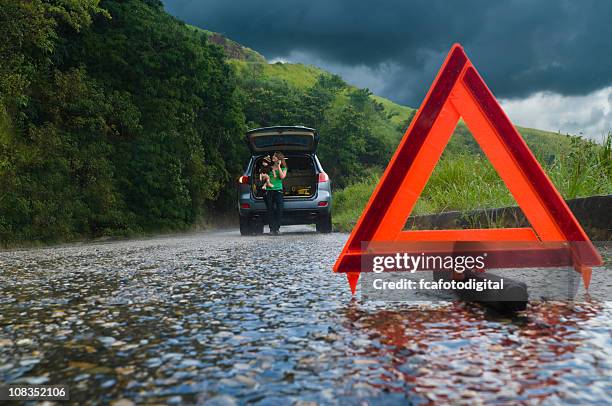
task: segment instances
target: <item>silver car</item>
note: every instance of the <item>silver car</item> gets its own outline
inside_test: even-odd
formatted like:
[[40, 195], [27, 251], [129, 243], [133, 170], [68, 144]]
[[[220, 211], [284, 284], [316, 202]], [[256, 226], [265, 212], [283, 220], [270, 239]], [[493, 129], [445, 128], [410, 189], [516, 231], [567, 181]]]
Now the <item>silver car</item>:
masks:
[[264, 157], [277, 151], [282, 152], [285, 156], [288, 168], [287, 175], [283, 182], [284, 205], [281, 222], [282, 225], [315, 224], [318, 232], [327, 233], [332, 232], [331, 206], [332, 202], [331, 183], [316, 155], [319, 136], [315, 129], [300, 126], [277, 126], [249, 130], [246, 135], [246, 140], [251, 152], [251, 157], [244, 173], [238, 180], [238, 206], [241, 235], [263, 234], [264, 224], [268, 223], [267, 211], [262, 193], [257, 190], [253, 181], [257, 178]]

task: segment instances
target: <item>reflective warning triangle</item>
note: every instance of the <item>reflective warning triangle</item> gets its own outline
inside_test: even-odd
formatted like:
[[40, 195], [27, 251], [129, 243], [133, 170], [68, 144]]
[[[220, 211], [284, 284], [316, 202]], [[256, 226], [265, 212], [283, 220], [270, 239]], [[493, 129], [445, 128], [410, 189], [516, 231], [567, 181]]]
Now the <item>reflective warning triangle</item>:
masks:
[[[362, 242], [383, 241], [536, 241], [575, 242], [580, 243], [573, 253], [575, 269], [582, 273], [585, 286], [589, 285], [592, 266], [601, 264], [601, 257], [559, 193], [476, 70], [460, 45], [454, 44], [422, 104], [402, 139], [334, 266], [334, 272], [346, 272], [352, 292], [355, 293], [361, 267]], [[404, 226], [461, 117], [464, 121], [483, 151], [506, 185], [532, 226], [527, 228], [403, 231]]]

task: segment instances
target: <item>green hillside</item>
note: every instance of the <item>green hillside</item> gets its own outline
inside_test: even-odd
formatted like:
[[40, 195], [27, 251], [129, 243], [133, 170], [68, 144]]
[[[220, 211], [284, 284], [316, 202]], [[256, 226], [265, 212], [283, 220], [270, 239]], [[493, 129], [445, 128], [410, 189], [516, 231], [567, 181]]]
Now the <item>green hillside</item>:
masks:
[[[213, 42], [223, 47], [226, 54], [229, 58], [229, 63], [234, 66], [239, 76], [244, 76], [253, 71], [258, 71], [262, 78], [282, 80], [299, 89], [305, 90], [314, 86], [321, 75], [331, 75], [330, 73], [316, 66], [297, 63], [268, 63], [264, 57], [257, 52], [219, 34], [196, 27], [191, 28], [206, 33]], [[403, 106], [382, 97], [371, 94], [372, 101], [381, 105], [384, 109], [385, 121], [389, 122], [394, 129], [401, 128], [412, 118], [415, 112], [414, 108]], [[356, 89], [356, 86], [346, 85], [347, 89]], [[241, 46], [242, 50], [238, 51]]]
[[[270, 64], [264, 61], [256, 62], [247, 62], [236, 58], [229, 61], [237, 70], [241, 74], [255, 65], [261, 67], [263, 76], [271, 79], [274, 78], [283, 80], [296, 87], [304, 90], [313, 87], [320, 75], [329, 75], [329, 73], [315, 66], [296, 63], [279, 63]], [[535, 153], [539, 155], [558, 155], [567, 151], [570, 144], [568, 137], [564, 134], [560, 134], [541, 130], [517, 126], [518, 130]], [[404, 106], [383, 97], [373, 94], [369, 97], [375, 102], [383, 106], [384, 110], [385, 123], [378, 123], [383, 127], [396, 131], [398, 136], [402, 135], [408, 123], [413, 117], [416, 112], [415, 108]], [[454, 135], [467, 135], [468, 131], [464, 124], [460, 123]], [[347, 103], [347, 97], [341, 97], [338, 103]], [[465, 141], [475, 149], [477, 145], [470, 140]], [[348, 85], [348, 89], [356, 87]], [[257, 54], [260, 58], [264, 56]]]
[[408, 118], [413, 117], [417, 109], [400, 105], [382, 97], [374, 95], [372, 95], [372, 98], [383, 105], [387, 114], [387, 116], [392, 123], [398, 126], [402, 126]]
[[[244, 75], [251, 70], [259, 70], [263, 78], [276, 79], [282, 80], [300, 89], [305, 90], [315, 85], [319, 76], [324, 75], [330, 75], [330, 73], [316, 66], [297, 63], [268, 63], [264, 57], [257, 52], [219, 34], [193, 27], [206, 33], [212, 38], [213, 42], [223, 47], [229, 58], [229, 63], [234, 66], [239, 75]], [[534, 129], [517, 126], [519, 131], [532, 148], [545, 154], [557, 155], [566, 151], [569, 146], [569, 141], [565, 135]], [[385, 119], [389, 122], [394, 129], [402, 129], [399, 133], [403, 135], [403, 131], [416, 112], [415, 108], [401, 105], [383, 97], [373, 94], [369, 97], [375, 102], [383, 106]], [[466, 134], [467, 130], [461, 122], [455, 134]], [[242, 48], [242, 52], [236, 52], [236, 48]], [[348, 85], [348, 89], [356, 87]]]
[[[253, 62], [236, 59], [232, 59], [228, 62], [234, 66], [239, 74], [244, 74], [246, 71], [259, 69], [263, 77], [270, 79], [278, 79], [283, 80], [291, 85], [303, 90], [307, 89], [315, 85], [318, 79], [322, 75], [331, 75], [330, 73], [319, 68], [313, 65], [306, 65], [298, 63], [283, 63], [279, 62], [270, 64], [264, 61], [257, 62]], [[374, 102], [381, 104], [384, 108], [385, 116], [394, 128], [400, 128], [414, 115], [415, 109], [400, 105], [382, 97], [375, 95], [369, 95]], [[347, 85], [347, 89], [356, 89], [355, 86]]]
[[[243, 76], [254, 70], [258, 70], [263, 78], [282, 80], [299, 89], [305, 90], [313, 86], [321, 75], [329, 75], [329, 73], [315, 66], [296, 63], [267, 63], [264, 57], [255, 51], [245, 47], [238, 57], [230, 58], [229, 63], [234, 66], [239, 76]], [[370, 95], [371, 99], [383, 107], [384, 115], [375, 125], [374, 129], [385, 134], [389, 137], [399, 139], [415, 113], [416, 109], [398, 104], [392, 101], [377, 95]], [[536, 155], [545, 157], [550, 156], [557, 156], [567, 152], [570, 145], [569, 139], [565, 135], [534, 129], [516, 126]], [[451, 149], [453, 145], [465, 152], [478, 150], [476, 143], [467, 135], [468, 131], [464, 124], [460, 123], [455, 133], [456, 137], [451, 141]], [[214, 42], [223, 47], [228, 55], [238, 55], [234, 50], [239, 44], [218, 34], [206, 31], [210, 35], [215, 38]], [[336, 105], [342, 105], [348, 103], [347, 98], [340, 95], [336, 101]], [[348, 90], [356, 87], [347, 85]], [[460, 143], [463, 147], [456, 145]]]
[[[284, 80], [293, 85], [299, 88], [305, 89], [314, 86], [319, 76], [326, 73], [316, 66], [308, 65], [283, 63], [279, 62], [272, 64], [266, 63], [262, 64], [263, 68], [263, 76], [270, 78], [276, 78]], [[235, 60], [231, 62], [236, 66], [240, 66], [243, 61]]]

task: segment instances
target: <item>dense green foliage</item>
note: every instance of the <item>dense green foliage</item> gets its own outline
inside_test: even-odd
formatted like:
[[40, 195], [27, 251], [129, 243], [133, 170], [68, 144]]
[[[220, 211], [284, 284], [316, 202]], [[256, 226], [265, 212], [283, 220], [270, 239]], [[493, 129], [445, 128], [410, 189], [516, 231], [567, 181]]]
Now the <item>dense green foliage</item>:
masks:
[[225, 63], [222, 48], [207, 43], [206, 35], [191, 30], [164, 12], [160, 1], [78, 0], [0, 0], [0, 29], [3, 39], [0, 45], [0, 161], [0, 241], [7, 243], [26, 240], [53, 241], [82, 237], [190, 227], [218, 205], [226, 205], [230, 198], [230, 180], [243, 164], [246, 152], [241, 140], [244, 129], [244, 120], [237, 98], [231, 67]]

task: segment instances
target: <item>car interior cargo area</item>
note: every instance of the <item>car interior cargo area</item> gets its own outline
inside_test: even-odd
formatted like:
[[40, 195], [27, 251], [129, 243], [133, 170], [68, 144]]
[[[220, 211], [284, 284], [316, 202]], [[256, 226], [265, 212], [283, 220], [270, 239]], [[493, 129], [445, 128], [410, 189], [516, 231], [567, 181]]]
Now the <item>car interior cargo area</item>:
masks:
[[[316, 194], [318, 175], [312, 157], [308, 155], [288, 155], [286, 159], [288, 170], [287, 175], [283, 181], [283, 193], [285, 198], [309, 198]], [[259, 175], [262, 165], [263, 157], [259, 157], [256, 161], [253, 167], [252, 180], [259, 179]], [[262, 193], [257, 192], [254, 182], [252, 182], [253, 195], [257, 198], [263, 198]]]

